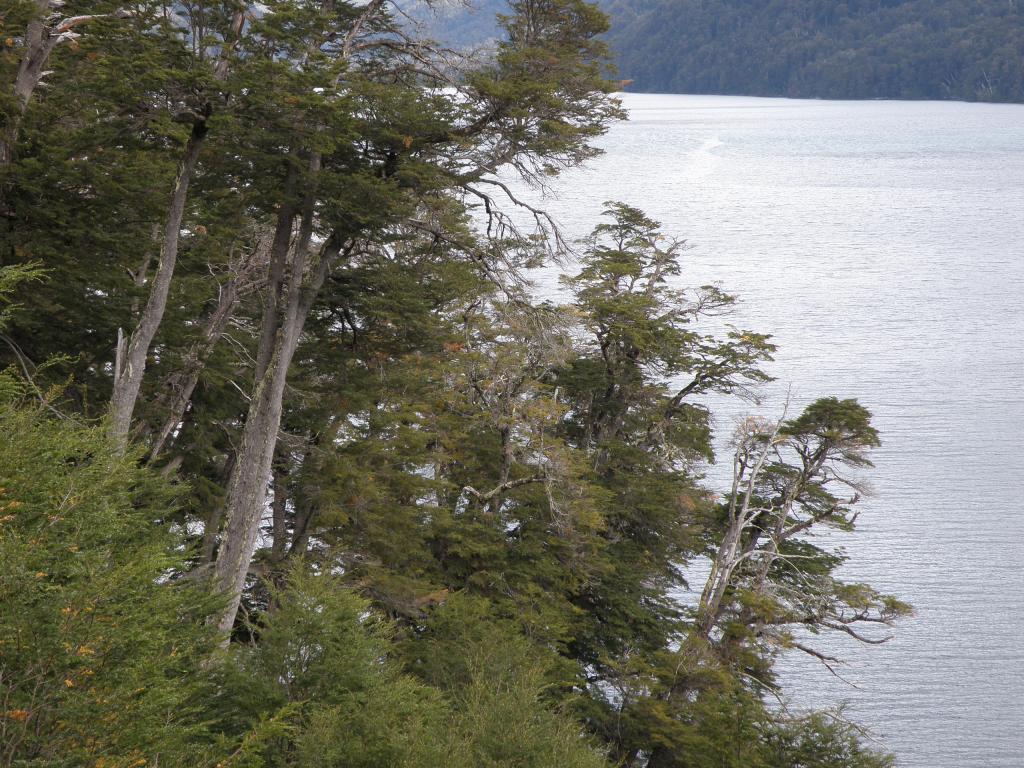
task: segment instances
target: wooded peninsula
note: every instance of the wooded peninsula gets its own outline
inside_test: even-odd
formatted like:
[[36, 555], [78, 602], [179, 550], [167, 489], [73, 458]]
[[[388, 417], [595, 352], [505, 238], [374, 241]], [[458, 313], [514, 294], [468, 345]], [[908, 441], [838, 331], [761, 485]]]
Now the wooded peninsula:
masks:
[[[506, 768], [884, 768], [893, 764], [842, 711], [791, 711], [774, 669], [779, 653], [805, 653], [833, 670], [839, 662], [822, 637], [878, 644], [909, 605], [835, 573], [845, 557], [812, 537], [822, 530], [853, 531], [870, 452], [880, 439], [863, 404], [828, 396], [739, 422], [726, 456], [732, 482], [717, 488], [704, 475], [713, 454], [711, 396], [755, 399], [775, 349], [768, 332], [722, 325], [736, 298], [718, 286], [690, 285], [680, 257], [685, 243], [635, 207], [612, 200], [586, 240], [569, 243], [554, 221], [515, 193], [596, 157], [595, 140], [625, 114], [611, 94], [604, 13], [582, 0], [514, 0], [495, 48], [471, 55], [421, 38], [389, 0], [226, 1], [12, 0], [0, 14], [0, 759], [2, 768], [375, 768], [436, 766]], [[534, 266], [565, 264], [561, 303], [538, 301], [527, 278]]]

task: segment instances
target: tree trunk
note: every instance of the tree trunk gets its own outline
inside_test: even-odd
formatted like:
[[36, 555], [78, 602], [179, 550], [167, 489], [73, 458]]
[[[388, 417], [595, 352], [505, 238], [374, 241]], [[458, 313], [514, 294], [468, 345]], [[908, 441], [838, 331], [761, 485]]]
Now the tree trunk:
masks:
[[695, 630], [705, 640], [709, 639], [712, 631], [719, 619], [723, 599], [732, 581], [733, 572], [739, 563], [738, 556], [742, 525], [735, 521], [727, 533], [713, 561], [711, 570], [699, 603]]
[[293, 261], [281, 326], [276, 335], [274, 350], [263, 376], [257, 383], [247, 417], [236, 462], [229, 480], [225, 511], [226, 523], [215, 565], [215, 586], [227, 599], [227, 604], [218, 621], [218, 629], [228, 634], [234, 623], [252, 556], [255, 551], [266, 506], [271, 470], [283, 408], [283, 402], [288, 370], [300, 339], [306, 318], [330, 268], [342, 248], [333, 238], [324, 249], [315, 273], [307, 281], [303, 280], [307, 249], [298, 248]]
[[[201, 546], [201, 559], [203, 564], [210, 564], [214, 563], [221, 524], [223, 520], [224, 509], [222, 505], [216, 505], [209, 511], [209, 515], [205, 521]], [[231, 452], [227, 457], [224, 466], [218, 474], [222, 480], [231, 477], [237, 457], [237, 453]]]
[[[151, 463], [158, 459], [173, 434], [181, 424], [200, 376], [229, 323], [240, 300], [258, 286], [258, 281], [252, 279], [253, 272], [264, 266], [269, 246], [264, 235], [256, 235], [252, 251], [242, 260], [231, 265], [231, 278], [219, 289], [218, 304], [207, 317], [199, 339], [194, 342], [185, 356], [181, 368], [167, 376], [159, 390], [158, 405], [168, 413], [153, 439], [147, 457], [147, 462]], [[140, 435], [144, 437], [152, 434], [152, 430], [147, 430]]]
[[181, 227], [190, 183], [206, 133], [205, 122], [196, 122], [186, 144], [181, 161], [165, 224], [158, 265], [147, 302], [135, 330], [127, 341], [119, 332], [113, 392], [111, 399], [111, 435], [122, 448], [126, 446], [132, 417], [141, 387], [147, 358], [151, 344], [163, 319], [177, 258]]
[[208, 318], [199, 340], [194, 343], [186, 355], [182, 368], [169, 376], [164, 385], [165, 399], [170, 400], [167, 414], [151, 445], [146, 461], [153, 462], [158, 458], [171, 436], [181, 423], [197, 383], [209, 357], [222, 337], [240, 297], [239, 279], [233, 276], [222, 289], [217, 306]]
[[[764, 510], [760, 507], [751, 507], [755, 502], [755, 486], [768, 459], [780, 427], [776, 425], [759, 451], [755, 443], [748, 443], [749, 438], [742, 439], [735, 452], [733, 478], [729, 499], [729, 526], [715, 554], [697, 609], [696, 633], [707, 641], [721, 616], [723, 598], [732, 582], [734, 573], [743, 560], [747, 559], [757, 543], [758, 536], [755, 523]], [[744, 546], [743, 539], [744, 531], [753, 528], [750, 540]], [[754, 432], [754, 441], [758, 440], [760, 432]]]
[[181, 423], [187, 408], [206, 362], [224, 332], [238, 298], [237, 287], [229, 284], [222, 295], [217, 307], [208, 320], [200, 340], [193, 344], [186, 356], [182, 369], [174, 373], [165, 384], [165, 389], [173, 398], [169, 406], [169, 411], [153, 442], [146, 461], [151, 462], [158, 458], [168, 440]]
[[50, 9], [50, 0], [39, 0], [36, 4], [36, 14], [27, 25], [25, 35], [25, 52], [19, 64], [14, 85], [15, 104], [13, 112], [8, 115], [8, 121], [0, 137], [0, 168], [10, 165], [13, 161], [14, 150], [20, 125], [32, 95], [40, 81], [45, 64], [59, 39], [44, 23], [45, 16]]
[[291, 245], [296, 207], [290, 200], [293, 193], [296, 180], [294, 169], [290, 166], [284, 189], [285, 200], [279, 211], [270, 253], [269, 272], [267, 284], [267, 300], [261, 323], [261, 334], [257, 352], [255, 375], [254, 379], [257, 383], [263, 378], [269, 366], [274, 350], [276, 336], [279, 330], [279, 313], [282, 300], [281, 294], [287, 257]]
[[[212, 104], [207, 101], [201, 117], [197, 117], [184, 150], [168, 210], [157, 269], [145, 309], [130, 339], [126, 341], [120, 331], [115, 361], [114, 384], [111, 400], [111, 435], [123, 448], [127, 444], [131, 421], [140, 390], [150, 346], [162, 321], [176, 263], [181, 228], [189, 187], [208, 128], [206, 122], [212, 110]], [[215, 80], [223, 81], [228, 75], [228, 55], [240, 38], [245, 21], [245, 10], [239, 9], [232, 18], [231, 27], [232, 40], [223, 46], [214, 71]]]
[[295, 521], [292, 534], [292, 540], [288, 553], [289, 557], [304, 557], [308, 550], [312, 521], [316, 514], [317, 508], [313, 501], [307, 500], [301, 504], [297, 504]]

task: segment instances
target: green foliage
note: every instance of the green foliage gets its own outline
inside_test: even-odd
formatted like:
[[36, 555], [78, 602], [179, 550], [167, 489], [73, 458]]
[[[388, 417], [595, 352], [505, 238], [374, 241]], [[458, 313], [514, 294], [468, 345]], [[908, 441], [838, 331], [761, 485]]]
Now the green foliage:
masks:
[[203, 589], [167, 581], [182, 564], [181, 537], [165, 523], [172, 502], [171, 489], [150, 472], [137, 468], [134, 456], [120, 456], [99, 430], [52, 419], [38, 409], [19, 410], [5, 404], [0, 412], [0, 556], [0, 686], [4, 710], [0, 716], [0, 766], [82, 765], [129, 766], [159, 759], [161, 765], [203, 765], [205, 738], [200, 713], [210, 685], [195, 672], [212, 639], [202, 623], [211, 605]]
[[459, 713], [456, 723], [457, 731], [468, 744], [467, 766], [494, 768], [555, 768], [562, 765], [571, 768], [600, 768], [608, 765], [598, 750], [590, 746], [584, 738], [580, 724], [564, 714], [552, 713], [543, 705], [541, 697], [545, 688], [544, 671], [535, 658], [535, 653], [528, 643], [514, 636], [497, 640], [487, 648], [468, 649], [471, 676], [469, 684], [457, 692], [456, 703]]
[[[386, 4], [279, 0], [250, 7], [214, 0], [168, 7], [144, 0], [126, 13], [107, 0], [75, 0], [61, 12], [89, 15], [49, 53], [44, 83], [20, 106], [10, 85], [29, 46], [28, 26], [60, 22], [21, 2], [2, 19], [14, 33], [0, 60], [4, 139], [13, 150], [0, 172], [0, 537], [0, 766], [111, 766], [553, 768], [778, 765], [819, 757], [835, 768], [873, 765], [852, 733], [822, 720], [783, 721], [762, 700], [778, 647], [797, 646], [792, 625], [841, 628], [866, 616], [888, 622], [907, 610], [896, 599], [832, 577], [842, 558], [800, 537], [767, 540], [747, 529], [734, 543], [751, 547], [748, 564], [732, 574], [708, 631], [677, 602], [686, 563], [721, 549], [730, 515], [701, 483], [701, 463], [713, 459], [709, 394], [754, 395], [774, 350], [769, 337], [722, 322], [735, 299], [717, 286], [685, 287], [684, 247], [639, 210], [613, 202], [585, 246], [569, 305], [534, 304], [520, 282], [522, 269], [545, 261], [544, 239], [518, 229], [491, 192], [508, 192], [494, 174], [509, 167], [533, 183], [597, 154], [591, 143], [621, 111], [604, 76], [604, 15], [582, 0], [515, 0], [489, 57], [464, 59], [413, 36]], [[853, 401], [825, 399], [749, 447], [774, 449], [751, 493], [780, 532], [817, 524], [853, 529], [853, 503], [836, 492], [837, 470], [865, 467], [878, 438], [867, 411]], [[271, 473], [252, 482], [258, 544], [242, 594], [242, 621], [226, 646], [215, 645], [206, 573], [240, 529], [222, 525], [232, 468], [261, 466], [244, 447], [252, 424], [264, 424]], [[129, 450], [119, 453], [88, 420], [108, 411], [117, 339], [137, 326], [170, 240], [178, 250], [166, 310], [149, 350]], [[168, 201], [189, 182], [178, 232]], [[198, 150], [194, 172], [179, 179], [186, 147]], [[254, 418], [273, 378], [281, 394]], [[288, 332], [296, 353], [281, 358]], [[489, 226], [477, 232], [474, 204]]]
[[766, 768], [831, 768], [836, 765], [851, 768], [890, 768], [896, 764], [892, 757], [864, 745], [860, 731], [846, 720], [841, 710], [835, 713], [819, 713], [774, 726], [768, 733]]
[[449, 712], [436, 692], [402, 675], [397, 666], [387, 659], [388, 629], [368, 609], [366, 603], [329, 576], [313, 576], [298, 567], [289, 572], [285, 588], [273, 591], [274, 609], [255, 627], [259, 643], [234, 649], [224, 672], [227, 681], [217, 706], [229, 713], [237, 728], [252, 725], [239, 750], [226, 766], [357, 766], [361, 768], [392, 766], [423, 766], [448, 764], [452, 748], [445, 725]]
[[454, 596], [436, 609], [422, 637], [402, 642], [403, 650], [412, 657], [407, 662], [424, 679], [448, 692], [455, 708], [454, 728], [466, 750], [461, 753], [466, 765], [498, 767], [527, 766], [606, 766], [599, 752], [582, 735], [581, 726], [564, 711], [552, 711], [551, 703], [565, 697], [559, 659], [517, 633], [514, 621], [496, 616], [488, 601], [462, 593]]
[[798, 444], [801, 455], [810, 456], [835, 451], [844, 463], [854, 466], [872, 466], [863, 455], [863, 451], [880, 445], [878, 433], [870, 424], [871, 414], [854, 399], [841, 400], [832, 397], [819, 399], [807, 407], [798, 418], [788, 421], [782, 426], [781, 434], [791, 438]]
[[[657, 224], [638, 210], [619, 203], [611, 203], [605, 213], [613, 221], [598, 225], [587, 242], [588, 252], [579, 275], [565, 281], [574, 291], [583, 322], [592, 335], [591, 353], [580, 356], [566, 380], [572, 394], [588, 404], [581, 412], [580, 439], [586, 446], [612, 442], [632, 444], [660, 454], [669, 460], [709, 457], [707, 412], [687, 401], [707, 392], [744, 393], [750, 385], [769, 380], [759, 367], [775, 351], [767, 336], [747, 331], [732, 331], [725, 340], [701, 331], [697, 325], [709, 317], [724, 314], [735, 299], [714, 285], [682, 290], [670, 284], [680, 275], [685, 241], [669, 239], [660, 232]], [[685, 384], [671, 392], [668, 382], [682, 378]]]
[[[5, 407], [0, 417], [0, 488], [0, 552], [6, 565], [0, 581], [0, 666], [4, 708], [0, 720], [3, 737], [2, 765], [221, 766], [525, 766], [536, 768], [604, 765], [600, 755], [583, 740], [579, 726], [544, 702], [545, 670], [523, 638], [497, 638], [493, 623], [480, 628], [488, 638], [464, 644], [447, 660], [464, 665], [464, 685], [436, 688], [413, 680], [389, 657], [392, 629], [335, 576], [313, 575], [299, 564], [289, 572], [283, 587], [272, 590], [272, 609], [253, 626], [255, 642], [216, 653], [204, 620], [215, 608], [195, 581], [168, 582], [167, 575], [181, 568], [180, 538], [165, 521], [172, 493], [164, 481], [111, 448], [103, 431], [51, 420], [37, 411]], [[457, 629], [465, 641], [470, 627], [460, 620]]]
[[460, 641], [452, 654], [433, 660], [451, 666], [434, 688], [405, 675], [389, 656], [391, 629], [369, 610], [369, 605], [332, 576], [314, 576], [298, 568], [289, 573], [286, 587], [274, 593], [275, 608], [257, 626], [258, 644], [234, 651], [225, 674], [224, 695], [217, 705], [252, 725], [237, 751], [224, 765], [242, 766], [356, 766], [368, 768], [436, 766], [506, 768], [596, 768], [607, 764], [583, 737], [579, 725], [555, 711], [543, 699], [545, 670], [528, 643], [517, 635], [499, 636], [493, 624], [465, 623], [466, 613], [452, 627]]
[[[1024, 45], [1024, 17], [1017, 2], [998, 0], [715, 0], [604, 0], [599, 4], [611, 19], [607, 38], [620, 76], [627, 79], [630, 89], [644, 92], [730, 94], [842, 99], [943, 99], [1024, 102], [1024, 78], [1018, 64]], [[470, 48], [498, 36], [491, 14], [506, 8], [506, 0], [482, 0], [469, 9], [447, 10], [441, 18], [424, 18], [436, 38], [457, 47]]]
[[18, 310], [20, 305], [11, 303], [10, 297], [22, 284], [41, 281], [46, 273], [38, 262], [29, 262], [24, 264], [5, 266], [0, 266], [0, 331], [4, 330], [11, 318], [12, 314]]

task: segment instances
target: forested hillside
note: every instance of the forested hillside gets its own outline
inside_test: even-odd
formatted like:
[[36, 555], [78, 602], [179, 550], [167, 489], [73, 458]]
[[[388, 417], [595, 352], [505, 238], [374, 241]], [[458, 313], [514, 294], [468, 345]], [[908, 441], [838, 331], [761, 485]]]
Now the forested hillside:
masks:
[[613, 0], [605, 7], [613, 19], [610, 39], [623, 77], [634, 79], [633, 88], [642, 91], [857, 99], [874, 98], [1024, 101], [1024, 9], [1014, 0], [760, 0]]
[[[710, 396], [750, 397], [775, 349], [765, 332], [721, 327], [734, 298], [715, 286], [690, 286], [679, 259], [684, 244], [633, 207], [612, 202], [566, 273], [563, 305], [535, 302], [523, 272], [567, 253], [552, 222], [534, 210], [538, 229], [518, 230], [508, 210], [519, 204], [496, 170], [535, 182], [595, 156], [593, 142], [621, 112], [602, 76], [604, 15], [579, 0], [515, 0], [490, 56], [465, 58], [412, 35], [387, 1], [273, 0], [260, 4], [21, 0], [4, 14], [0, 120], [0, 768], [435, 768], [882, 768], [893, 764], [838, 713], [797, 714], [777, 707], [776, 656], [787, 649], [835, 665], [819, 636], [873, 642], [910, 608], [893, 597], [836, 575], [844, 557], [813, 538], [822, 529], [854, 530], [860, 476], [880, 439], [861, 403], [830, 398], [748, 419], [735, 431], [732, 486], [708, 488], [701, 473], [712, 452]], [[700, 558], [710, 567], [706, 583], [686, 585], [682, 569]]]
[[[612, 20], [608, 37], [621, 78], [633, 80], [628, 89], [646, 92], [725, 94], [843, 99], [949, 99], [1024, 102], [1024, 7], [1015, 0], [753, 0], [604, 0], [601, 4]], [[461, 45], [475, 45], [494, 35], [493, 12], [505, 9], [501, 0], [481, 0], [472, 4], [479, 11], [447, 9], [431, 31], [442, 39]]]

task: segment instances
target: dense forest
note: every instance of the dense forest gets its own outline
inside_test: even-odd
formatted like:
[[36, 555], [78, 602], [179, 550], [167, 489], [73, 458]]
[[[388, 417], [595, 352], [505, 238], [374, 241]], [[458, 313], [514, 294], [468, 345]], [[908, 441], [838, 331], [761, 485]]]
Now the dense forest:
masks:
[[[599, 3], [610, 17], [609, 41], [621, 77], [630, 81], [629, 90], [645, 92], [748, 95], [840, 99], [943, 99], [1024, 102], [1024, 9], [1014, 0], [747, 0], [603, 0]], [[495, 35], [494, 12], [505, 10], [504, 0], [478, 0], [468, 9], [448, 8], [428, 27], [436, 37], [463, 46], [479, 45]]]
[[633, 88], [641, 91], [853, 99], [883, 98], [1024, 101], [1024, 9], [1014, 0], [847, 0], [611, 0], [606, 7], [613, 20], [612, 42], [623, 78], [633, 79]]
[[[739, 423], [731, 447], [732, 485], [713, 489], [701, 475], [712, 454], [710, 395], [752, 397], [775, 350], [767, 334], [721, 324], [735, 298], [716, 286], [687, 286], [679, 241], [634, 207], [612, 201], [586, 241], [568, 244], [544, 213], [523, 204], [503, 179], [534, 183], [594, 157], [593, 140], [622, 114], [603, 75], [605, 16], [582, 0], [516, 0], [501, 22], [501, 44], [477, 58], [413, 36], [388, 1], [274, 0], [260, 4], [18, 0], [3, 12], [0, 115], [0, 767], [209, 768], [452, 766], [499, 768], [881, 768], [892, 765], [840, 711], [809, 713], [787, 708], [773, 668], [779, 653], [805, 653], [834, 668], [820, 636], [875, 643], [910, 608], [893, 597], [836, 576], [844, 557], [813, 538], [822, 529], [854, 530], [861, 474], [880, 439], [861, 403], [828, 397]], [[562, 304], [534, 301], [525, 274], [554, 258], [567, 265]], [[685, 565], [705, 562], [707, 579], [687, 584]]]

